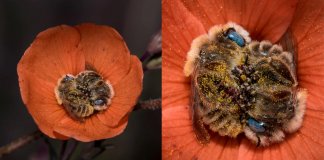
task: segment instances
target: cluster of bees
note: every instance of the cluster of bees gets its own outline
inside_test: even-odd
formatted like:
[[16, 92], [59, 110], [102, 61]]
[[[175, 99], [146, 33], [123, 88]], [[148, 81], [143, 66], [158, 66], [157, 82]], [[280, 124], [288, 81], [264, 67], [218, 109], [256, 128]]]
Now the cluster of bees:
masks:
[[103, 80], [103, 79], [99, 74], [94, 71], [87, 70], [87, 71], [82, 72], [75, 76], [71, 75], [66, 75], [58, 81], [58, 85], [55, 89], [56, 97], [59, 104], [63, 106], [69, 115], [73, 118], [80, 121], [84, 121], [84, 119], [98, 112], [105, 110], [111, 102], [111, 98], [113, 97], [113, 91], [111, 85]]
[[305, 90], [298, 88], [294, 58], [293, 53], [283, 51], [280, 45], [272, 44], [268, 41], [251, 41], [246, 31], [242, 27], [231, 23], [224, 26], [218, 26], [211, 29], [208, 35], [203, 35], [194, 40], [188, 55], [184, 71], [187, 76], [191, 76], [192, 80], [192, 100], [191, 100], [193, 124], [198, 140], [202, 143], [208, 143], [211, 137], [210, 132], [215, 132], [222, 136], [237, 137], [240, 133], [244, 133], [251, 141], [257, 145], [266, 146], [272, 143], [282, 141], [287, 133], [294, 132], [301, 127], [304, 112], [307, 92]]

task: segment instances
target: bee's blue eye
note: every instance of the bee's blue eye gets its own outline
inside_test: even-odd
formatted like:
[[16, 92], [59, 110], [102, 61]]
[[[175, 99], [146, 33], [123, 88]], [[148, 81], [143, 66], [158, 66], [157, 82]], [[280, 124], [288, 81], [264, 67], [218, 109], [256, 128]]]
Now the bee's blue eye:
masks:
[[68, 75], [66, 75], [63, 80], [63, 82], [67, 82], [73, 80], [74, 78]]
[[104, 103], [104, 101], [100, 99], [98, 99], [94, 101], [94, 104], [97, 105], [103, 105]]
[[231, 40], [235, 42], [235, 43], [241, 47], [243, 47], [245, 45], [245, 41], [243, 37], [236, 32], [235, 30], [231, 29], [230, 29], [227, 34], [227, 37]]
[[264, 122], [263, 124], [263, 122], [259, 122], [252, 118], [249, 118], [248, 120], [248, 124], [252, 131], [253, 130], [255, 132], [262, 133], [260, 132], [265, 132]]

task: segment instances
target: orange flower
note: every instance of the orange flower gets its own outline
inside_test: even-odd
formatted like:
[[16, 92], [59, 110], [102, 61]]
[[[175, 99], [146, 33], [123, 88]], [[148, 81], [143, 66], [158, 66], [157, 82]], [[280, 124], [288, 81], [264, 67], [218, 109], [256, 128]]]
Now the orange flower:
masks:
[[[136, 56], [131, 55], [124, 41], [117, 31], [110, 27], [91, 24], [83, 24], [74, 27], [63, 25], [51, 28], [44, 31], [39, 34], [29, 48], [25, 52], [18, 65], [19, 82], [22, 99], [33, 118], [41, 131], [52, 138], [63, 139], [73, 138], [84, 142], [113, 137], [123, 132], [127, 124], [128, 116], [136, 103], [142, 89], [142, 85], [143, 73], [141, 63]], [[84, 76], [91, 72], [94, 76]]]
[[[324, 6], [324, 1], [320, 0], [302, 0], [298, 2], [294, 0], [280, 1], [282, 0], [268, 0], [258, 1], [254, 0], [238, 1], [208, 0], [198, 0], [194, 1], [182, 0], [164, 0], [162, 3], [162, 14], [163, 56], [162, 85], [163, 89], [162, 98], [162, 151], [163, 159], [264, 159], [324, 159], [324, 143], [322, 140], [324, 137], [324, 84], [324, 55], [323, 51], [324, 47], [324, 14], [323, 10]], [[213, 137], [208, 145], [201, 145], [197, 140], [192, 126], [192, 122], [189, 111], [191, 91], [190, 84], [190, 78], [185, 77], [183, 70], [186, 59], [186, 55], [190, 48], [192, 40], [200, 35], [205, 34], [213, 26], [219, 24], [226, 24], [229, 20], [242, 26], [249, 31], [252, 39], [261, 40], [269, 40], [274, 43], [278, 41], [289, 27], [296, 41], [297, 61], [297, 73], [300, 87], [308, 89], [307, 107], [302, 127], [297, 132], [288, 135], [283, 142], [277, 144], [273, 144], [268, 147], [257, 147], [244, 137], [232, 138], [217, 136]]]

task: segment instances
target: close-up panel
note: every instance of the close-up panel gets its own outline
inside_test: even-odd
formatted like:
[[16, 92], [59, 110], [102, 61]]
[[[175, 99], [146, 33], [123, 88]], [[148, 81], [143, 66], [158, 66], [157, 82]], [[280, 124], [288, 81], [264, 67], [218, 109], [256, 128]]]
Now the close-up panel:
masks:
[[162, 159], [188, 159], [210, 160], [219, 159], [223, 160], [248, 159], [324, 159], [324, 143], [320, 140], [324, 138], [324, 100], [324, 62], [323, 44], [324, 36], [324, 1], [320, 0], [246, 0], [242, 1], [208, 0], [162, 0], [162, 138]]

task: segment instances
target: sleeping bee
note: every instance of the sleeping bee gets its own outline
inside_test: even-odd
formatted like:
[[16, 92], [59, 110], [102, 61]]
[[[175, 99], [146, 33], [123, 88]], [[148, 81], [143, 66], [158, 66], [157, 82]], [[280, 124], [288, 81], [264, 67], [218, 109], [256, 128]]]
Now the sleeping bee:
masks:
[[76, 76], [71, 75], [67, 75], [63, 76], [63, 78], [59, 80], [57, 89], [55, 87], [55, 93], [59, 104], [63, 106], [69, 115], [74, 119], [81, 121], [95, 113], [100, 111], [105, 110], [110, 103], [114, 93], [113, 92], [112, 87], [109, 83], [104, 81], [100, 75], [93, 71], [85, 71], [80, 73]]
[[257, 42], [250, 39], [248, 33], [241, 27], [233, 23], [228, 23], [227, 25], [214, 27], [209, 31], [208, 35], [202, 35], [194, 40], [188, 53], [184, 70], [185, 76], [191, 76], [191, 82], [192, 98], [191, 102], [193, 126], [197, 137], [200, 143], [205, 144], [210, 141], [210, 132], [215, 132], [222, 136], [237, 137], [240, 133], [244, 133], [251, 141], [257, 145], [266, 146], [272, 143], [282, 141], [285, 135], [284, 132], [294, 132], [301, 127], [304, 113], [307, 93], [304, 89], [299, 89], [297, 79], [293, 54], [283, 51], [282, 47], [278, 45], [273, 45], [268, 41]]

